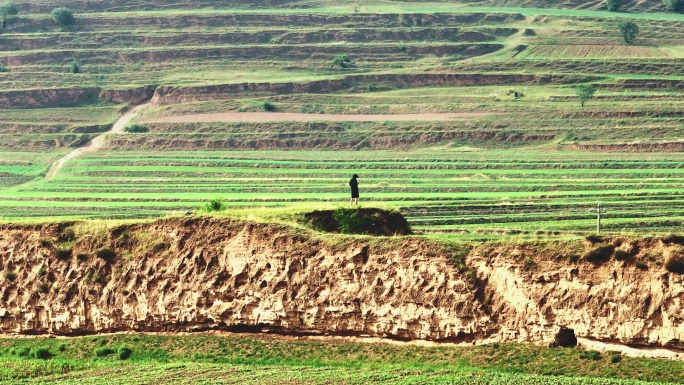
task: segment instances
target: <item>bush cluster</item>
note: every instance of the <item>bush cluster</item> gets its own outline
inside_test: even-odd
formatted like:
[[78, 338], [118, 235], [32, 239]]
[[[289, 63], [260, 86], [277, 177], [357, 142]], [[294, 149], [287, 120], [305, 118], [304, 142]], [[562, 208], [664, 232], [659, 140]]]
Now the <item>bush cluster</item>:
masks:
[[595, 350], [582, 350], [580, 353], [580, 358], [590, 360], [600, 360], [601, 358], [601, 353]]
[[109, 355], [115, 354], [116, 352], [115, 350], [109, 347], [103, 346], [105, 347], [100, 347], [95, 349], [94, 352], [97, 357], [105, 357]]
[[130, 357], [133, 352], [132, 349], [128, 348], [126, 345], [122, 345], [117, 351], [117, 355], [120, 360], [126, 360]]
[[50, 18], [53, 22], [61, 27], [65, 27], [73, 25], [75, 23], [75, 19], [71, 11], [67, 8], [64, 7], [54, 8], [50, 15]]
[[587, 261], [595, 263], [607, 262], [612, 256], [615, 249], [615, 245], [603, 245], [589, 251], [582, 256]]
[[52, 354], [47, 347], [38, 347], [31, 349], [29, 354], [31, 358], [40, 359], [46, 360], [51, 358], [53, 356]]
[[262, 105], [263, 109], [268, 112], [273, 112], [277, 110], [277, 107], [273, 103], [269, 101], [265, 101]]
[[133, 125], [129, 125], [124, 128], [124, 131], [131, 133], [144, 133], [149, 131], [149, 129], [145, 126], [138, 124], [131, 124]]
[[684, 0], [663, 0], [663, 2], [667, 11], [673, 12], [684, 13]]
[[224, 203], [222, 198], [214, 198], [205, 204], [205, 209], [207, 212], [222, 211], [226, 209], [226, 204]]
[[622, 0], [606, 0], [606, 7], [609, 11], [613, 12], [617, 11], [621, 8], [622, 4]]
[[665, 262], [665, 267], [668, 271], [679, 274], [684, 274], [684, 253], [672, 253]]
[[339, 207], [333, 214], [333, 218], [338, 224], [339, 229], [340, 233], [347, 234], [356, 234], [364, 232], [364, 220], [359, 214], [358, 210], [350, 208]]
[[351, 59], [345, 54], [335, 56], [332, 62], [332, 65], [337, 67], [344, 68], [349, 68], [353, 66], [353, 63]]

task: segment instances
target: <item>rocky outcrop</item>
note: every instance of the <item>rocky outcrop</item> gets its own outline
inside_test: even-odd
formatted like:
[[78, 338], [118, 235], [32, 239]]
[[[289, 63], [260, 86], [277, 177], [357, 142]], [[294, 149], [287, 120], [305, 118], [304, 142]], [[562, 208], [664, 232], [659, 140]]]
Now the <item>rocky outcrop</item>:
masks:
[[330, 243], [330, 237], [278, 225], [199, 217], [176, 218], [104, 229], [88, 224], [62, 224], [0, 227], [0, 267], [2, 271], [0, 329], [2, 333], [28, 333], [76, 334], [118, 331], [187, 331], [213, 329], [304, 334], [349, 335], [442, 341], [522, 341], [545, 344], [582, 339], [684, 350], [684, 276], [664, 269], [661, 254], [675, 247], [654, 239], [632, 240], [620, 239], [602, 240], [615, 255], [589, 260], [585, 255], [598, 246], [570, 241], [566, 244], [482, 244], [456, 250], [419, 237], [341, 237]]

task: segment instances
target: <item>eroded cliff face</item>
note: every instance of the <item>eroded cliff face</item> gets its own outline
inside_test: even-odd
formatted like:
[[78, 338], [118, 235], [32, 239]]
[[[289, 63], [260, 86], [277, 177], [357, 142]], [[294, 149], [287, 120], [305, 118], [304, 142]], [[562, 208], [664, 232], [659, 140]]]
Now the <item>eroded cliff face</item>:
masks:
[[[575, 336], [603, 341], [684, 349], [684, 276], [666, 271], [653, 256], [672, 247], [655, 240], [612, 240], [626, 260], [594, 263], [573, 257], [578, 248], [520, 245], [474, 245], [459, 270], [451, 254], [435, 243], [418, 237], [349, 237], [330, 242], [329, 237], [287, 227], [213, 218], [176, 218], [99, 230], [83, 223], [0, 227], [0, 269], [4, 272], [0, 289], [0, 333], [38, 333], [71, 334], [116, 331], [186, 331], [212, 329], [382, 337], [444, 341], [522, 341], [552, 345], [561, 328], [574, 330]], [[653, 259], [646, 267], [635, 261]], [[594, 245], [578, 245], [590, 251]]]
[[[3, 228], [0, 244], [1, 270], [16, 272], [14, 281], [5, 278], [0, 292], [3, 302], [0, 317], [1, 332], [65, 334], [116, 330], [175, 331], [225, 327], [246, 330], [266, 329], [279, 332], [385, 336], [432, 339], [471, 337], [485, 329], [487, 319], [470, 286], [456, 270], [449, 268], [447, 258], [432, 255], [421, 240], [402, 237], [383, 250], [362, 241], [351, 241], [334, 247], [311, 237], [293, 234], [292, 228], [213, 219], [175, 219], [78, 235], [69, 255], [58, 257], [58, 253], [68, 254], [68, 243], [57, 242], [65, 226]], [[115, 256], [103, 258], [95, 255], [104, 248], [114, 251]]]
[[[572, 329], [577, 337], [598, 341], [641, 346], [660, 346], [678, 349], [684, 349], [684, 275], [673, 273], [662, 267], [662, 254], [672, 247], [655, 240], [628, 241], [615, 239], [626, 260], [618, 261], [613, 258], [603, 262], [588, 262], [580, 257], [576, 262], [571, 262], [573, 254], [557, 254], [555, 250], [542, 250], [536, 247], [499, 246], [481, 249], [469, 258], [469, 263], [485, 283], [491, 312], [499, 328], [498, 338], [508, 340], [554, 343], [560, 328]], [[596, 246], [585, 245], [589, 251]]]

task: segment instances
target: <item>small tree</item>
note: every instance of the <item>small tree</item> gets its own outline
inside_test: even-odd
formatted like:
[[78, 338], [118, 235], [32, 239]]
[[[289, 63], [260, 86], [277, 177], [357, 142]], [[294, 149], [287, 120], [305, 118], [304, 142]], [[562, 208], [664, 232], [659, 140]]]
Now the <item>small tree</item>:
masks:
[[592, 85], [588, 84], [581, 84], [576, 86], [575, 90], [581, 104], [582, 109], [584, 105], [586, 101], [587, 101], [593, 97], [596, 91], [594, 87]]
[[663, 0], [663, 2], [667, 11], [674, 12], [684, 13], [684, 0]]
[[51, 13], [50, 17], [53, 22], [61, 27], [65, 27], [73, 25], [75, 23], [75, 19], [71, 11], [64, 7], [55, 8]]
[[633, 22], [620, 22], [618, 25], [620, 35], [623, 39], [626, 44], [629, 44], [638, 36], [639, 30], [638, 26]]
[[342, 68], [348, 68], [354, 65], [351, 59], [346, 54], [342, 54], [335, 57], [332, 62], [332, 65], [335, 66]]
[[76, 74], [81, 72], [81, 67], [80, 62], [76, 59], [74, 59], [70, 64], [69, 68], [69, 72], [73, 74]]
[[2, 23], [2, 28], [5, 29], [7, 24], [7, 20], [18, 14], [18, 10], [14, 3], [10, 1], [6, 2], [0, 4], [0, 19]]
[[608, 11], [615, 12], [619, 10], [622, 6], [622, 0], [606, 0], [606, 6], [608, 10]]

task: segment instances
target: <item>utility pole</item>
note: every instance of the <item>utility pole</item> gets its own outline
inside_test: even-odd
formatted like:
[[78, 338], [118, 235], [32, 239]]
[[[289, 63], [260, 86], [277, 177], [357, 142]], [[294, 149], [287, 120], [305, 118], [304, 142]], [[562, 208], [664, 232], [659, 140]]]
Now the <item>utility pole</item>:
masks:
[[590, 209], [590, 211], [596, 211], [597, 215], [597, 227], [596, 231], [597, 235], [600, 235], [601, 219], [601, 214], [606, 212], [604, 208], [601, 208], [601, 205], [599, 201], [596, 202], [597, 206], [595, 209]]

